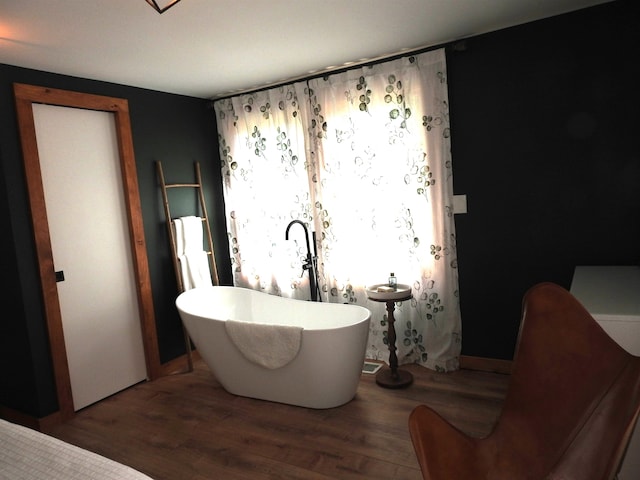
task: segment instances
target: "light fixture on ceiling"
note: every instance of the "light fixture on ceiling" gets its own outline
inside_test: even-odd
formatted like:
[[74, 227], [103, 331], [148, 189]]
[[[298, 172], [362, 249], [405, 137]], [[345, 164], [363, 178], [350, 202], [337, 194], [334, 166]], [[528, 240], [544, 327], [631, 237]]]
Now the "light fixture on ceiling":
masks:
[[[179, 2], [181, 0], [168, 0], [157, 2], [159, 1], [153, 0], [146, 0], [148, 4], [152, 6], [157, 12], [161, 14]], [[160, 5], [162, 4], [163, 6]]]

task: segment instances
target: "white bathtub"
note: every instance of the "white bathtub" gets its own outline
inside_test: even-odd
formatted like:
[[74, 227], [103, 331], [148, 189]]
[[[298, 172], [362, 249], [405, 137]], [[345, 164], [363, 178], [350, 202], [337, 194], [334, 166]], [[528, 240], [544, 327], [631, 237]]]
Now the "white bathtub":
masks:
[[[249, 289], [234, 287], [214, 286], [191, 289], [179, 295], [176, 304], [181, 318], [198, 352], [225, 390], [236, 395], [318, 409], [331, 408], [345, 404], [354, 398], [362, 371], [371, 314], [369, 310], [360, 306], [302, 301], [284, 298]], [[265, 328], [263, 324], [302, 327], [300, 347], [292, 361], [279, 368], [268, 368], [249, 360], [227, 334], [226, 320], [259, 324], [256, 328]]]

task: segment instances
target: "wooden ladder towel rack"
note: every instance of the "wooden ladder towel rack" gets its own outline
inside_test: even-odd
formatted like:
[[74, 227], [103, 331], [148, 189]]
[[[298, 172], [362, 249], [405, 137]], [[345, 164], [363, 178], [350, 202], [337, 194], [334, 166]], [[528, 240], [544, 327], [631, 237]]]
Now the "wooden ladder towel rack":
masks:
[[[177, 245], [169, 201], [168, 190], [176, 188], [189, 188], [196, 189], [198, 197], [201, 218], [206, 241], [208, 246], [206, 251], [209, 262], [213, 285], [219, 285], [218, 275], [208, 214], [207, 213], [199, 162], [194, 162], [196, 183], [166, 183], [161, 162], [157, 160], [156, 165], [161, 188], [166, 222], [168, 236], [170, 244], [171, 256], [178, 288], [178, 294], [184, 292], [184, 283], [181, 272], [180, 263], [176, 250]], [[193, 371], [193, 358], [192, 354], [191, 341], [183, 323], [182, 325], [186, 347], [189, 371]]]

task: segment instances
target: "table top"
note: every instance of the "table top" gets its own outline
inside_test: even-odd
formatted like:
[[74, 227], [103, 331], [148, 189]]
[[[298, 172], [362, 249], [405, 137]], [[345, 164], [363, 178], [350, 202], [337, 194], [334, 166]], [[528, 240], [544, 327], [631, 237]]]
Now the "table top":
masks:
[[384, 291], [378, 291], [378, 287], [385, 287], [388, 285], [386, 284], [377, 284], [366, 287], [366, 294], [370, 300], [381, 302], [387, 302], [392, 301], [394, 302], [407, 300], [411, 298], [412, 294], [410, 285], [398, 284], [395, 290], [390, 292]]
[[640, 266], [576, 266], [570, 291], [592, 315], [604, 315], [640, 317]]

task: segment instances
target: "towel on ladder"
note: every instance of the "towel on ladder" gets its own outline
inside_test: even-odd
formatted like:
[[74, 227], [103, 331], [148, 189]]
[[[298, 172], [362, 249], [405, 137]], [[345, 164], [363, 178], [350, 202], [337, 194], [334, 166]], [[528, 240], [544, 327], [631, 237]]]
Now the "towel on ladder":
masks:
[[202, 250], [198, 252], [189, 252], [179, 257], [181, 275], [184, 290], [189, 290], [193, 288], [212, 285], [209, 263], [208, 254]]
[[182, 280], [184, 290], [188, 290], [202, 286], [211, 286], [212, 284], [208, 255], [203, 249], [203, 237], [202, 218], [194, 216], [179, 217], [173, 221], [175, 233], [176, 245], [176, 254], [179, 260]]
[[244, 356], [248, 360], [269, 369], [275, 369], [283, 367], [292, 361], [298, 354], [302, 339], [302, 327], [254, 323], [241, 321], [227, 320], [225, 326], [227, 333], [234, 344]]
[[173, 220], [176, 243], [176, 255], [179, 257], [188, 252], [195, 251], [203, 251], [203, 237], [202, 218], [194, 216], [185, 216]]

